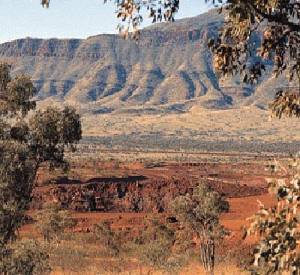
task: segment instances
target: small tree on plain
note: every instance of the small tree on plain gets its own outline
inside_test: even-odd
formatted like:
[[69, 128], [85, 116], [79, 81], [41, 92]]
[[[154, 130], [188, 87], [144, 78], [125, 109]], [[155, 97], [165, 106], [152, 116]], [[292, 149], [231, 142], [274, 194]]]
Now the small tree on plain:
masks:
[[69, 211], [61, 210], [59, 206], [55, 204], [47, 204], [44, 209], [39, 211], [36, 215], [36, 221], [37, 219], [36, 227], [38, 231], [43, 237], [45, 241], [49, 242], [54, 241], [58, 242], [60, 240], [66, 229], [73, 227], [75, 225], [75, 221], [72, 218]]
[[172, 207], [174, 214], [180, 222], [182, 226], [185, 230], [189, 231], [191, 235], [197, 238], [200, 242], [200, 259], [206, 271], [211, 274], [214, 274], [215, 258], [215, 249], [216, 241], [224, 237], [225, 231], [222, 225], [220, 225], [219, 218], [220, 214], [229, 208], [228, 204], [219, 193], [213, 191], [204, 183], [200, 183], [198, 186], [194, 187], [192, 194], [177, 197], [172, 204]]

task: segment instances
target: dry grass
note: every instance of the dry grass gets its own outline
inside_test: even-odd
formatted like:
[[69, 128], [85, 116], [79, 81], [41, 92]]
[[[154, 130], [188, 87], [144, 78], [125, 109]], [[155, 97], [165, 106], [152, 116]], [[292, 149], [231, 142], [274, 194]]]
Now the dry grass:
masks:
[[[73, 272], [58, 270], [53, 271], [51, 274], [54, 275], [79, 275], [77, 274], [86, 275], [99, 275], [110, 274], [131, 275], [148, 275], [149, 269], [148, 269], [144, 267], [143, 268], [137, 267], [136, 270], [118, 272], [112, 273], [114, 272], [103, 272], [103, 269], [99, 269], [91, 267], [88, 271], [80, 272]], [[215, 272], [216, 275], [234, 275], [232, 274], [241, 275], [245, 275], [249, 273], [243, 271], [235, 266], [231, 265], [222, 264], [222, 265], [217, 266]], [[200, 265], [196, 264], [192, 264], [184, 269], [178, 274], [183, 275], [206, 275], [205, 271]], [[157, 272], [151, 272], [151, 275], [162, 275], [166, 273], [164, 273], [156, 271]]]
[[267, 141], [299, 141], [299, 137], [300, 126], [297, 119], [285, 118], [281, 120], [269, 117], [270, 113], [252, 106], [248, 107], [242, 107], [238, 109], [220, 110], [210, 110], [195, 106], [188, 113], [180, 114], [150, 115], [147, 114], [140, 116], [121, 114], [112, 114], [95, 116], [85, 116], [83, 119], [84, 135], [95, 136], [108, 136], [135, 133], [139, 133], [160, 132], [166, 135], [173, 134], [177, 131], [180, 131], [180, 137], [204, 138], [211, 141], [220, 140], [225, 141], [229, 139], [238, 140], [242, 137], [248, 141], [254, 140]]
[[[92, 238], [93, 234], [77, 234], [75, 235], [70, 235], [56, 247], [53, 248], [50, 259], [53, 270], [51, 274], [54, 275], [105, 275], [111, 274], [134, 275], [162, 275], [167, 273], [152, 270], [146, 266], [140, 265], [134, 257], [134, 251], [123, 250], [119, 256], [113, 257], [107, 254], [104, 247], [96, 240]], [[227, 259], [229, 260], [222, 261], [216, 265], [215, 274], [217, 275], [248, 274], [233, 264], [234, 259]], [[177, 274], [184, 275], [206, 274], [204, 269], [198, 261], [197, 257], [195, 255], [190, 257], [190, 263], [186, 266]]]

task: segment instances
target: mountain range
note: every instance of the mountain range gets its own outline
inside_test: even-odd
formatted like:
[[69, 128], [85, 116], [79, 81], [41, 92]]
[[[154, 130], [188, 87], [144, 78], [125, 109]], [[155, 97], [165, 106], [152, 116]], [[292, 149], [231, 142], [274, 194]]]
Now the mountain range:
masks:
[[[181, 19], [172, 23], [160, 23], [144, 29], [138, 41], [125, 40], [118, 35], [108, 34], [99, 35], [83, 39], [41, 39], [27, 38], [0, 44], [0, 60], [12, 64], [13, 74], [27, 74], [31, 76], [38, 90], [37, 99], [40, 107], [50, 104], [69, 104], [75, 106], [83, 116], [85, 135], [109, 135], [127, 132], [131, 128], [130, 133], [156, 130], [165, 135], [178, 128], [180, 123], [176, 123], [176, 116], [180, 122], [183, 115], [190, 116], [192, 121], [195, 109], [199, 115], [204, 110], [208, 115], [213, 112], [235, 115], [235, 110], [254, 110], [266, 118], [266, 110], [269, 103], [278, 89], [289, 85], [285, 76], [275, 79], [271, 73], [272, 64], [267, 64], [267, 73], [255, 86], [249, 86], [242, 84], [238, 76], [223, 78], [218, 78], [212, 67], [212, 57], [207, 47], [207, 40], [216, 34], [223, 24], [224, 20], [223, 16], [214, 11], [209, 12], [192, 18]], [[159, 128], [161, 121], [174, 121], [166, 128]], [[154, 118], [152, 123], [148, 123], [150, 118]], [[197, 131], [197, 126], [193, 125], [193, 130]], [[256, 40], [260, 39], [259, 32]], [[144, 125], [137, 129], [137, 125]], [[135, 124], [129, 125], [128, 121]], [[244, 135], [243, 130], [239, 135]]]

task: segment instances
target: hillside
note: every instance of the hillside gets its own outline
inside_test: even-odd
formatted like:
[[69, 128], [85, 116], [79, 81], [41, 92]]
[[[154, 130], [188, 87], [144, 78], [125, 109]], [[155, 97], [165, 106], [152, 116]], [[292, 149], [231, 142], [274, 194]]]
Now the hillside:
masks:
[[[265, 109], [279, 87], [288, 85], [285, 78], [275, 79], [269, 74], [254, 87], [248, 87], [240, 83], [238, 77], [219, 80], [212, 69], [211, 56], [206, 46], [207, 39], [217, 32], [223, 21], [221, 16], [213, 11], [199, 16], [152, 26], [143, 30], [139, 42], [124, 40], [117, 35], [98, 35], [84, 40], [76, 39], [51, 39], [47, 40], [27, 38], [6, 43], [0, 45], [0, 61], [12, 62], [14, 74], [25, 73], [31, 75], [39, 91], [37, 98], [41, 107], [50, 104], [70, 104], [76, 106], [83, 116], [85, 135], [112, 135], [156, 132], [164, 136], [172, 135], [180, 128], [183, 134], [189, 136], [193, 132], [212, 131], [211, 138], [236, 138], [242, 135], [250, 139], [280, 139], [285, 132], [286, 122], [275, 122], [275, 131], [269, 132], [269, 128], [274, 128], [273, 121], [269, 126]], [[245, 114], [244, 110], [251, 114], [256, 113], [258, 124], [255, 122], [249, 135], [248, 116], [239, 127], [233, 122], [239, 113]], [[296, 120], [288, 123], [293, 129], [288, 140], [297, 140], [298, 124]], [[220, 123], [209, 123], [214, 116], [222, 116]], [[266, 125], [259, 127], [263, 121]]]

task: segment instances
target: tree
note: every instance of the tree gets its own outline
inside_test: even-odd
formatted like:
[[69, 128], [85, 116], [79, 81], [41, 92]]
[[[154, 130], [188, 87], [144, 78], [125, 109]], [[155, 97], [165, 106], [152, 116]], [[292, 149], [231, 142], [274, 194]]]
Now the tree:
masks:
[[48, 163], [50, 168], [67, 167], [64, 157], [64, 153], [66, 148], [74, 149], [74, 144], [80, 140], [81, 136], [81, 124], [76, 110], [66, 106], [61, 112], [59, 109], [49, 108], [44, 111], [39, 111], [35, 112], [36, 102], [32, 99], [36, 93], [36, 89], [33, 84], [30, 78], [23, 75], [12, 78], [10, 74], [10, 66], [4, 63], [0, 65], [0, 185], [0, 251], [10, 251], [7, 256], [13, 255], [13, 248], [10, 244], [15, 240], [17, 231], [23, 223], [25, 212], [28, 208], [31, 198], [35, 177], [39, 167], [43, 163]]
[[61, 237], [65, 230], [74, 226], [76, 222], [72, 218], [69, 212], [65, 210], [61, 210], [57, 204], [46, 204], [45, 207], [36, 214], [36, 221], [37, 219], [36, 227], [38, 231], [43, 237], [47, 242], [55, 241], [59, 241]]
[[[265, 60], [273, 61], [274, 67], [273, 73], [276, 78], [281, 74], [286, 73], [291, 81], [296, 77], [299, 84], [299, 91], [279, 91], [276, 95], [274, 101], [270, 104], [270, 108], [274, 115], [280, 118], [283, 115], [300, 117], [300, 53], [299, 49], [300, 37], [300, 5], [298, 1], [288, 0], [271, 1], [255, 0], [230, 0], [225, 4], [225, 9], [228, 16], [223, 28], [218, 37], [210, 40], [209, 46], [214, 54], [214, 61], [215, 69], [223, 75], [234, 74], [239, 74], [243, 75], [243, 81], [251, 84], [257, 81], [265, 69]], [[262, 37], [257, 49], [253, 42], [259, 28], [263, 33]]]
[[67, 106], [62, 110], [57, 108], [49, 107], [45, 110], [41, 111], [42, 110], [37, 111], [35, 115], [30, 120], [30, 148], [33, 153], [38, 164], [45, 162], [49, 163], [51, 169], [57, 167], [68, 168], [68, 164], [64, 159], [65, 148], [67, 147], [73, 151], [75, 150], [74, 144], [76, 144], [81, 138], [81, 124], [79, 116], [73, 108]]
[[254, 270], [252, 270], [252, 274], [282, 274], [286, 272], [290, 274], [299, 274], [300, 270], [300, 255], [299, 251], [300, 237], [299, 221], [300, 205], [300, 163], [299, 159], [295, 159], [289, 169], [278, 165], [274, 166], [274, 170], [283, 169], [286, 173], [288, 170], [291, 178], [285, 179], [269, 179], [270, 192], [276, 196], [277, 200], [277, 205], [268, 210], [263, 204], [260, 204], [260, 210], [250, 219], [251, 223], [250, 227], [247, 229], [245, 237], [249, 236], [254, 234], [260, 236], [260, 241], [253, 251], [253, 262]]
[[[205, 2], [220, 8], [220, 12], [224, 12], [226, 19], [224, 25], [219, 34], [207, 43], [214, 55], [214, 66], [216, 71], [223, 76], [234, 74], [240, 74], [246, 83], [255, 83], [265, 70], [265, 64], [264, 60], [271, 60], [274, 64], [274, 74], [277, 78], [280, 74], [287, 72], [290, 80], [297, 78], [300, 92], [300, 7], [299, 1], [289, 0], [205, 0]], [[148, 0], [144, 1], [136, 0], [115, 0], [117, 17], [120, 18], [119, 31], [125, 37], [132, 37], [138, 40], [139, 34], [139, 27], [146, 12], [152, 18], [153, 23], [161, 21], [174, 21], [175, 15], [178, 11], [180, 7], [180, 0]], [[279, 91], [274, 100], [270, 105], [272, 112], [279, 118], [283, 115], [300, 117], [300, 97], [299, 92]], [[258, 46], [254, 45], [253, 40], [259, 28], [263, 31], [263, 36]], [[50, 0], [42, 0], [42, 5], [49, 8]]]
[[213, 191], [204, 183], [200, 183], [198, 186], [194, 187], [192, 194], [177, 197], [172, 204], [172, 208], [175, 216], [180, 222], [183, 228], [200, 241], [200, 255], [201, 261], [206, 271], [211, 274], [214, 274], [215, 252], [215, 244], [216, 240], [220, 239], [224, 236], [225, 232], [224, 228], [219, 224], [219, 217], [222, 212], [227, 211], [229, 207], [228, 204], [219, 193]]
[[51, 268], [50, 269], [48, 258], [49, 260], [48, 250], [44, 247], [40, 245], [37, 241], [31, 240], [22, 240], [24, 241], [19, 241], [10, 245], [8, 249], [4, 251], [6, 254], [1, 257], [0, 266], [1, 274], [32, 274], [36, 275], [45, 274], [50, 274]]
[[175, 229], [156, 219], [150, 219], [146, 221], [146, 222], [138, 237], [135, 239], [136, 249], [137, 256], [141, 263], [151, 267], [152, 270], [157, 270], [169, 273], [170, 274], [176, 274], [185, 262], [183, 255], [179, 255], [173, 251], [174, 246], [176, 239], [176, 233]]
[[28, 159], [29, 151], [25, 146], [11, 140], [10, 142], [0, 143], [0, 222], [0, 250], [11, 240], [15, 238], [16, 231], [22, 224], [24, 216], [24, 213], [30, 200], [32, 188], [32, 184], [34, 180], [34, 175], [32, 171], [34, 170], [35, 166], [34, 162]]

